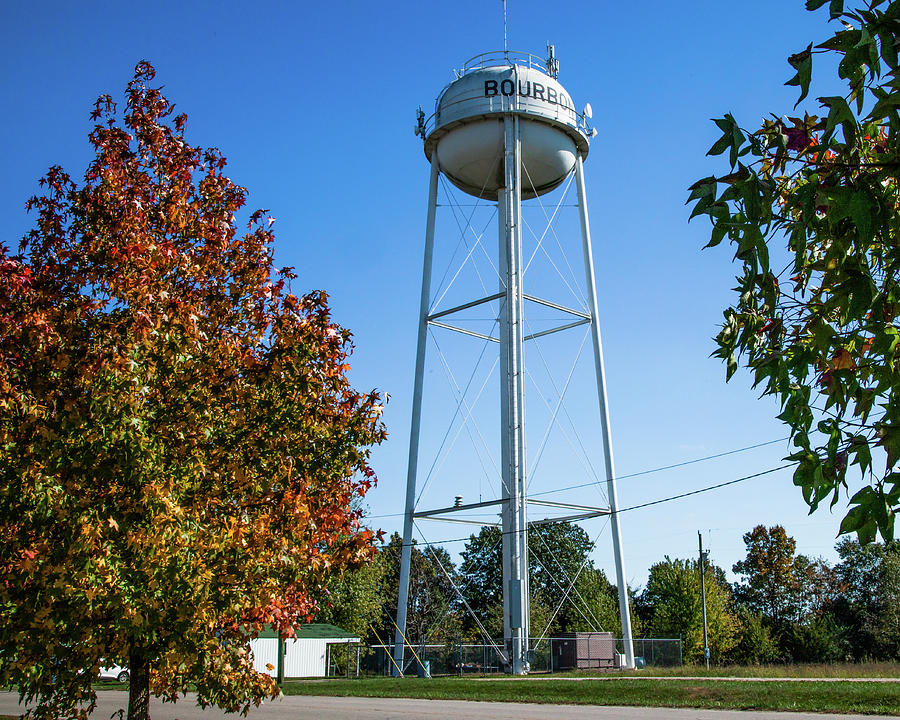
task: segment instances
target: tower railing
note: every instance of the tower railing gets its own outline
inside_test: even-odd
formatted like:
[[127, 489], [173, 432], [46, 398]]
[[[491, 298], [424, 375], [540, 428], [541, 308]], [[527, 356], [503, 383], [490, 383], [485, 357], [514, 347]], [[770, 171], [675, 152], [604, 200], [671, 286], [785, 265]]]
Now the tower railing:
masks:
[[[439, 112], [437, 109], [429, 116], [423, 117], [421, 126], [417, 127], [416, 134], [420, 135], [423, 141], [436, 129]], [[585, 115], [576, 110], [574, 113], [576, 119], [574, 128], [587, 138], [591, 139], [593, 129]], [[443, 111], [456, 105], [463, 104], [470, 102], [473, 98], [464, 98], [453, 103], [445, 103], [442, 107]], [[523, 115], [527, 115], [529, 113], [522, 111], [516, 111]], [[440, 104], [441, 98], [439, 95], [436, 106]], [[547, 119], [545, 115], [541, 119]], [[497, 110], [498, 116], [501, 111]], [[569, 122], [565, 124], [572, 126]]]
[[[470, 73], [488, 68], [518, 66], [536, 70], [551, 78], [556, 79], [558, 74], [558, 62], [553, 58], [543, 58], [527, 52], [498, 50], [476, 55], [465, 62], [463, 67], [455, 70], [456, 80]], [[416, 133], [424, 141], [437, 126], [437, 121], [444, 93], [454, 82], [450, 82], [437, 95], [434, 112], [426, 118], [420, 111], [419, 123], [416, 128]], [[593, 136], [588, 117], [574, 109], [576, 129], [589, 139]], [[444, 110], [456, 104], [469, 102], [471, 98], [465, 98], [454, 103], [444, 104]], [[554, 70], [550, 70], [552, 62], [556, 62]]]
[[526, 52], [516, 51], [506, 51], [500, 50], [480, 54], [470, 58], [458, 72], [460, 77], [468, 73], [491, 67], [514, 65], [518, 65], [537, 70], [548, 76], [553, 76], [548, 67], [547, 59]]

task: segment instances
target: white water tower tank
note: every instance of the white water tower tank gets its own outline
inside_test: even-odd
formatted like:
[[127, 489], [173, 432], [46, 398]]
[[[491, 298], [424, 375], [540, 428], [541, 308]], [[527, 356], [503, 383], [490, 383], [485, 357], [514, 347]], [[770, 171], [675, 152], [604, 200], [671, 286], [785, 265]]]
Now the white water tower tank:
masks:
[[446, 87], [438, 97], [434, 114], [423, 131], [425, 138], [424, 150], [430, 161], [436, 151], [441, 171], [459, 188], [468, 194], [495, 201], [504, 179], [504, 115], [510, 113], [518, 115], [521, 144], [521, 194], [523, 199], [532, 198], [553, 190], [573, 171], [577, 152], [586, 157], [589, 145], [585, 127], [569, 94], [548, 69], [544, 60], [522, 53], [503, 53], [478, 56], [467, 62], [458, 79]]
[[[545, 61], [529, 54], [505, 51], [477, 56], [456, 72], [456, 79], [439, 94], [434, 113], [429, 119], [418, 109], [415, 133], [423, 139], [430, 172], [407, 478], [393, 655], [395, 675], [404, 674], [406, 648], [423, 639], [406, 636], [414, 528], [421, 521], [449, 519], [445, 516], [494, 506], [500, 514], [502, 583], [498, 589], [503, 599], [503, 641], [495, 647], [497, 660], [512, 674], [527, 674], [534, 657], [530, 642], [531, 618], [528, 585], [528, 527], [545, 522], [568, 522], [608, 516], [615, 557], [624, 656], [621, 667], [634, 668], [633, 649], [607, 404], [583, 163], [593, 131], [589, 128], [590, 105], [578, 114], [571, 97], [557, 80], [558, 64], [551, 44]], [[533, 469], [526, 464], [526, 343], [582, 326], [592, 343], [600, 425], [589, 424], [603, 445], [608, 506], [558, 505], [582, 512], [533, 520], [527, 492]], [[427, 346], [434, 328], [480, 339], [486, 348], [496, 341], [499, 386], [498, 431], [500, 464], [496, 500], [465, 504], [458, 495], [452, 507], [419, 507], [425, 487], [417, 489]], [[523, 243], [523, 235], [540, 245], [542, 228], [523, 221], [523, 199], [536, 198], [563, 184], [570, 177], [576, 192], [585, 280], [581, 297], [572, 308], [570, 295], [535, 281]], [[489, 224], [472, 226], [474, 210], [459, 221], [452, 191], [447, 193], [455, 224], [437, 223], [439, 189], [442, 176], [466, 193], [496, 203], [497, 244], [480, 241], [490, 235]], [[444, 304], [446, 275], [456, 266], [455, 280], [476, 248], [466, 240], [469, 254], [456, 252], [470, 231], [475, 234], [500, 285], [494, 295], [484, 284], [472, 285]], [[432, 294], [436, 234], [448, 231], [454, 252], [439, 283], [445, 288], [436, 300]], [[533, 306], [543, 305], [566, 315], [557, 326], [525, 335]], [[493, 323], [491, 336], [475, 332], [454, 322], [468, 319], [458, 314], [478, 305]], [[546, 232], [553, 230], [557, 211], [567, 196], [559, 192], [559, 202], [552, 215], [545, 214]], [[494, 526], [499, 524], [472, 516], [459, 521]], [[467, 407], [465, 390], [459, 397], [458, 410]]]

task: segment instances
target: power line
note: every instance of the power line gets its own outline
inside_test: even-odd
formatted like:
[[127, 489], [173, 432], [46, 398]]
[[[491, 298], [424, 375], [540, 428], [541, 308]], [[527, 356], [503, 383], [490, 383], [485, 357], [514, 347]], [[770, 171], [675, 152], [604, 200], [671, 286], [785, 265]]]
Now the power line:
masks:
[[[704, 487], [699, 489], [619, 509], [618, 514], [648, 507], [715, 490], [769, 474], [792, 467], [800, 463], [794, 462], [731, 480]], [[434, 542], [416, 543], [416, 547], [428, 547], [458, 542], [465, 542], [471, 540], [471, 535], [466, 537], [443, 540]], [[514, 534], [519, 531], [501, 531], [501, 535], [508, 534]]]
[[[616, 477], [617, 481], [677, 468], [710, 460], [751, 450], [785, 441], [791, 438], [785, 437], [752, 445], [678, 463], [623, 475]], [[529, 493], [529, 497], [551, 494], [591, 486], [599, 483], [593, 481], [591, 482], [535, 493]], [[394, 517], [403, 517], [405, 513], [391, 513], [393, 514], [369, 515], [366, 519], [380, 519]], [[741, 481], [737, 480], [725, 484]], [[765, 471], [770, 472], [775, 470]]]
[[617, 480], [630, 478], [661, 471], [680, 467], [726, 456], [790, 440], [790, 435], [776, 440], [772, 440], [741, 448], [723, 452], [717, 454], [673, 464], [639, 472], [624, 475], [617, 477]]
[[[765, 442], [686, 461], [629, 474], [627, 474], [616, 477], [617, 481], [641, 476], [667, 470], [674, 469], [754, 449], [785, 441], [790, 437], [785, 437]], [[587, 487], [597, 484], [595, 481], [579, 484], [536, 493], [530, 493], [529, 496], [534, 496], [551, 494], [576, 489]]]
[[617, 512], [619, 513], [647, 507], [706, 492], [728, 486], [788, 468], [799, 464], [800, 463], [794, 462], [729, 481], [709, 486], [696, 490], [683, 493], [665, 498], [636, 505], [621, 509]]

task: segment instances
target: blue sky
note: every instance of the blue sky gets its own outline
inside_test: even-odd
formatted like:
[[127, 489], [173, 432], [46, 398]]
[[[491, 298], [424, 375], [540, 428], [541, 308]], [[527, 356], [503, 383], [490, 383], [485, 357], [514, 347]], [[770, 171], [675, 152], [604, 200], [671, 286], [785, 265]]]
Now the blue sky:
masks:
[[[0, 166], [0, 213], [4, 241], [12, 245], [31, 226], [23, 205], [48, 165], [59, 163], [77, 177], [89, 161], [89, 112], [96, 96], [107, 92], [119, 99], [138, 59], [152, 61], [169, 98], [188, 114], [189, 141], [220, 148], [229, 160], [229, 176], [250, 190], [250, 206], [268, 208], [276, 220], [276, 263], [297, 267], [296, 290], [328, 290], [336, 319], [356, 335], [352, 377], [359, 388], [377, 388], [392, 396], [384, 417], [391, 437], [373, 454], [380, 485], [369, 497], [373, 526], [398, 530], [404, 491], [428, 172], [420, 141], [412, 133], [416, 106], [429, 108], [455, 68], [477, 53], [502, 48], [502, 3], [498, 0], [460, 0], [454, 3], [136, 2], [4, 3], [0, 12], [3, 162]], [[829, 33], [824, 12], [807, 13], [801, 0], [744, 0], [732, 2], [544, 3], [509, 0], [510, 48], [543, 55], [546, 41], [554, 42], [561, 65], [560, 79], [579, 107], [590, 101], [598, 133], [585, 166], [617, 468], [624, 475], [786, 437], [771, 399], [759, 399], [742, 373], [726, 386], [722, 364], [707, 357], [734, 280], [729, 248], [700, 251], [707, 237], [705, 222], [687, 223], [686, 188], [696, 179], [724, 169], [724, 160], [704, 157], [718, 133], [709, 119], [730, 111], [748, 128], [769, 112], [790, 113], [796, 93], [782, 84], [792, 74], [785, 57]], [[695, 557], [698, 530], [703, 530], [713, 561], [727, 569], [743, 555], [742, 534], [757, 524], [783, 524], [805, 554], [831, 559], [840, 516], [825, 509], [810, 517], [786, 470], [708, 493], [622, 515], [629, 581], [642, 584], [650, 564], [664, 557]], [[788, 450], [784, 442], [680, 469], [624, 479], [619, 484], [620, 505], [626, 507], [777, 467]], [[543, 461], [545, 487], [576, 484], [586, 476], [559, 446]], [[572, 413], [588, 445], [599, 440], [582, 395], [575, 395]], [[459, 483], [468, 502], [477, 490], [447, 475], [431, 501], [449, 505]], [[607, 531], [599, 536], [597, 563], [612, 571]], [[462, 537], [459, 528], [433, 528], [429, 540]], [[823, 78], [811, 95], [830, 94], [834, 82]]]

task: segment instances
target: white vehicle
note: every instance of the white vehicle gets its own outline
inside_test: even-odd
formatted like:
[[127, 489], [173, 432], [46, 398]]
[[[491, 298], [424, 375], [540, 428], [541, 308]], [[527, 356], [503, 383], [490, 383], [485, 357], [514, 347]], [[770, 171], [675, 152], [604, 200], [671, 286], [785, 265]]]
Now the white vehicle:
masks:
[[115, 665], [112, 666], [101, 668], [98, 677], [101, 680], [114, 680], [122, 683], [129, 682], [130, 674], [127, 668]]

